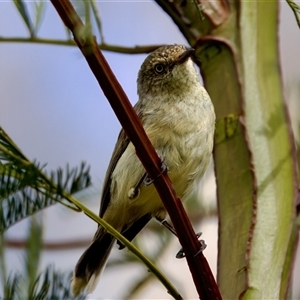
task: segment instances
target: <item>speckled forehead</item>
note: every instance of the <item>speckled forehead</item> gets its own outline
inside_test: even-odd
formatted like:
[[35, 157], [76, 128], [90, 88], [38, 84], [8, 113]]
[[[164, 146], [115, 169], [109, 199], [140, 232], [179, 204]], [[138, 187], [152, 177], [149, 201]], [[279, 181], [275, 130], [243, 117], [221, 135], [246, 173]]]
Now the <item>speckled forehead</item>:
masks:
[[145, 64], [149, 66], [150, 67], [159, 62], [169, 62], [173, 60], [176, 60], [181, 53], [188, 48], [182, 45], [173, 45], [171, 46], [164, 46], [159, 48], [149, 55], [147, 59], [145, 60]]
[[156, 50], [153, 54], [157, 54], [158, 58], [159, 56], [164, 58], [177, 57], [185, 50], [186, 50], [186, 47], [181, 45], [174, 45], [172, 46], [165, 46], [160, 48]]

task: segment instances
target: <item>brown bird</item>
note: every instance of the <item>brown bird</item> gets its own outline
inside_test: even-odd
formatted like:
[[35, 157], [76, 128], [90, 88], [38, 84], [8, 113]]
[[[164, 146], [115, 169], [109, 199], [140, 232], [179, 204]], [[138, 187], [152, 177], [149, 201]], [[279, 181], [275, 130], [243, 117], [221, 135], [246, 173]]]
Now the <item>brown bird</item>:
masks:
[[[137, 83], [139, 100], [135, 105], [135, 109], [151, 142], [159, 155], [167, 166], [169, 174], [177, 194], [183, 201], [187, 199], [193, 190], [194, 185], [203, 175], [209, 163], [213, 145], [213, 139], [215, 124], [215, 115], [213, 105], [207, 92], [201, 84], [193, 63], [192, 57], [194, 50], [181, 45], [167, 45], [157, 49], [146, 58], [139, 71]], [[100, 211], [100, 216], [128, 239], [132, 240], [148, 222], [153, 217], [160, 221], [164, 220], [166, 216], [166, 211], [154, 186], [147, 182], [147, 175], [143, 166], [136, 155], [134, 147], [123, 130], [121, 130], [107, 171], [104, 183]], [[92, 243], [80, 258], [75, 268], [73, 280], [71, 285], [73, 294], [77, 295], [86, 288], [88, 293], [92, 292], [105, 265], [115, 240], [106, 230], [99, 226]]]

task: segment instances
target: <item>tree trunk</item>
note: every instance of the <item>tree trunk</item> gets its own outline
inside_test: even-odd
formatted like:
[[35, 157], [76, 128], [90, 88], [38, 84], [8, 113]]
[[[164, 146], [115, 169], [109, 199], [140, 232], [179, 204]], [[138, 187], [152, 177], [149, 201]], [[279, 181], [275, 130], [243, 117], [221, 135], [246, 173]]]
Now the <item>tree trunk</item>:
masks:
[[278, 44], [278, 1], [264, 1], [200, 1], [200, 6], [194, 1], [176, 0], [172, 1], [158, 0], [156, 2], [170, 15], [188, 41], [196, 50], [197, 57], [200, 61], [201, 71], [205, 85], [213, 101], [217, 117], [215, 140], [214, 155], [219, 213], [218, 282], [223, 299], [282, 299], [287, 297], [297, 238], [295, 201], [297, 197], [298, 187], [296, 153], [292, 131], [284, 100], [279, 61]]

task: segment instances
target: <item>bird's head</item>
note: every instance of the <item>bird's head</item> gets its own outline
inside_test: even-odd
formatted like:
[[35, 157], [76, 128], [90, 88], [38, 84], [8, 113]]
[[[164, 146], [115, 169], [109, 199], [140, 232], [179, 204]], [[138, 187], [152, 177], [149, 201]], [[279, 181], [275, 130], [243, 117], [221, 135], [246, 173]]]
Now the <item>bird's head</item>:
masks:
[[171, 93], [170, 92], [183, 89], [186, 84], [193, 83], [195, 79], [198, 80], [198, 76], [195, 69], [191, 58], [194, 53], [194, 49], [182, 45], [178, 45], [169, 45], [158, 48], [147, 57], [141, 66], [139, 71], [137, 83], [138, 83], [138, 93], [140, 97], [147, 95], [151, 95], [155, 96], [165, 92]]

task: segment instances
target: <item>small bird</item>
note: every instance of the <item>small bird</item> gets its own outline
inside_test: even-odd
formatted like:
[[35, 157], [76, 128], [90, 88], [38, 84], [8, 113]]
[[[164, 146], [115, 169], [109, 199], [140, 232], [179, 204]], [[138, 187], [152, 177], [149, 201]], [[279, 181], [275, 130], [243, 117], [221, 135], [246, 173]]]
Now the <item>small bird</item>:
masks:
[[[134, 107], [150, 140], [158, 154], [166, 166], [177, 195], [183, 201], [187, 199], [193, 190], [194, 185], [203, 175], [209, 163], [213, 146], [213, 140], [215, 124], [215, 112], [209, 95], [201, 84], [193, 62], [194, 49], [177, 44], [160, 47], [149, 55], [142, 64], [138, 74], [137, 85], [139, 100]], [[165, 220], [167, 214], [159, 196], [154, 186], [149, 179], [143, 166], [135, 153], [135, 148], [128, 138], [125, 132], [121, 130], [109, 164], [104, 183], [99, 216], [130, 240], [132, 240], [153, 217], [161, 222]], [[93, 291], [103, 270], [115, 240], [105, 229], [99, 226], [90, 245], [80, 258], [76, 266], [71, 286], [74, 295], [78, 295], [84, 290], [89, 293]]]

